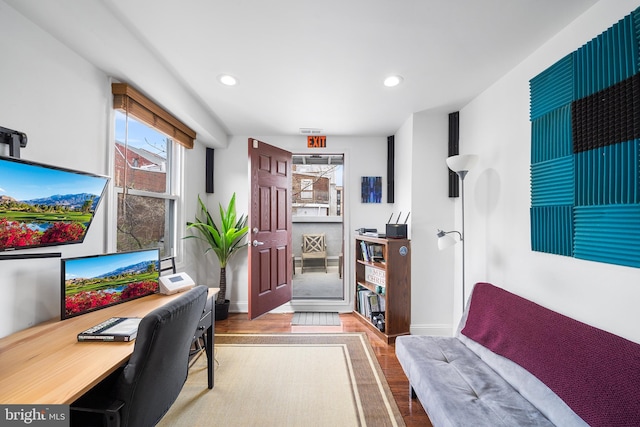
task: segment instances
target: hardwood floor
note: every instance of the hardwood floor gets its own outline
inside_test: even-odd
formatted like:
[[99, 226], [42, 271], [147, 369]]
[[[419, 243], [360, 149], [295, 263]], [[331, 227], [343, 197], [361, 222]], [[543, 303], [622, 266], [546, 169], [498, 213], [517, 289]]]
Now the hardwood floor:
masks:
[[340, 314], [342, 326], [334, 327], [291, 326], [292, 313], [285, 313], [281, 314], [269, 313], [254, 320], [248, 320], [247, 313], [233, 313], [225, 320], [216, 322], [215, 333], [284, 333], [347, 332], [365, 332], [367, 335], [392, 392], [405, 423], [408, 427], [421, 426], [433, 427], [418, 399], [410, 399], [409, 392], [409, 383], [395, 355], [395, 346], [388, 344], [376, 336], [374, 332], [364, 325], [353, 314]]

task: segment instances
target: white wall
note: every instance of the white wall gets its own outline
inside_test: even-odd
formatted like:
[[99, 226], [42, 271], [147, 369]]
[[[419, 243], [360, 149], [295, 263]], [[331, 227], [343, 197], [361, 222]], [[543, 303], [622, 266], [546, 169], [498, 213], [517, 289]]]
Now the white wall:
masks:
[[[434, 111], [425, 111], [413, 115], [400, 130], [397, 135], [408, 133], [413, 145], [411, 166], [413, 183], [411, 192], [412, 210], [412, 315], [411, 332], [415, 334], [436, 335], [451, 335], [452, 327], [457, 321], [452, 315], [452, 307], [455, 307], [454, 301], [460, 301], [459, 287], [453, 287], [454, 280], [460, 269], [458, 264], [454, 264], [454, 256], [460, 245], [445, 251], [438, 251], [436, 234], [438, 229], [453, 230], [455, 226], [454, 201], [448, 198], [448, 169], [445, 162], [448, 152], [448, 112]], [[405, 132], [405, 128], [409, 128], [410, 132]]]
[[[24, 132], [28, 135], [28, 146], [20, 151], [23, 159], [100, 174], [110, 175], [111, 126], [112, 102], [110, 78], [0, 1], [0, 54], [3, 58], [0, 85], [1, 100], [0, 105], [0, 126]], [[60, 258], [24, 260], [1, 260], [0, 337], [60, 315]], [[61, 253], [63, 258], [97, 254], [109, 251], [109, 226], [115, 207], [109, 200], [111, 188], [108, 197], [104, 198], [83, 244], [19, 251], [13, 253]], [[182, 185], [186, 194], [185, 199], [194, 203], [185, 203], [180, 220], [194, 217], [197, 189], [204, 189], [204, 147], [198, 142], [195, 148], [185, 153], [185, 164], [189, 173]], [[179, 266], [195, 274], [196, 264], [192, 263], [193, 257], [187, 257], [187, 263]], [[0, 148], [0, 155], [9, 156], [9, 146], [2, 144]]]
[[[24, 132], [28, 135], [28, 146], [21, 150], [21, 158], [95, 173], [106, 174], [106, 158], [109, 105], [107, 77], [25, 20], [6, 5], [0, 3], [0, 54], [3, 58], [2, 67], [0, 114], [0, 126]], [[12, 332], [60, 315], [60, 258], [0, 261], [2, 270], [0, 308], [0, 337]], [[87, 236], [84, 244], [29, 251], [34, 252], [62, 252], [63, 256], [78, 256], [84, 254], [102, 252], [105, 243], [104, 232], [105, 217], [110, 205], [103, 200]], [[9, 156], [8, 145], [1, 145], [0, 150], [1, 155]]]
[[489, 281], [577, 319], [640, 343], [640, 311], [637, 306], [640, 299], [640, 269], [624, 267], [535, 252], [530, 249], [529, 209], [530, 205], [529, 181], [530, 148], [529, 95], [528, 84], [529, 80], [560, 59], [589, 41], [635, 9], [638, 5], [637, 0], [603, 0], [596, 5], [463, 109], [460, 113], [461, 153], [476, 153], [480, 155], [479, 165], [467, 177], [466, 229], [467, 235], [467, 282]]

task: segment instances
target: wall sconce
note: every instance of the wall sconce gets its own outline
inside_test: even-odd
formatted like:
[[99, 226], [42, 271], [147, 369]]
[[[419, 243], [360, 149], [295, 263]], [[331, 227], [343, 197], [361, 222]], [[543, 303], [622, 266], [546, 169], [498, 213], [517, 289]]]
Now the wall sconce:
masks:
[[438, 249], [443, 250], [448, 248], [458, 243], [458, 241], [450, 234], [457, 233], [459, 237], [459, 241], [462, 241], [463, 238], [461, 233], [455, 230], [451, 231], [444, 231], [439, 229], [437, 234], [438, 240]]
[[457, 155], [446, 158], [447, 166], [458, 175], [461, 181], [461, 204], [462, 210], [461, 227], [461, 231], [448, 231], [438, 230], [437, 236], [438, 238], [438, 246], [440, 250], [453, 246], [458, 242], [451, 234], [457, 233], [462, 246], [462, 309], [464, 312], [466, 299], [465, 294], [465, 253], [464, 238], [465, 226], [464, 204], [465, 200], [464, 189], [464, 180], [469, 170], [477, 163], [478, 155]]

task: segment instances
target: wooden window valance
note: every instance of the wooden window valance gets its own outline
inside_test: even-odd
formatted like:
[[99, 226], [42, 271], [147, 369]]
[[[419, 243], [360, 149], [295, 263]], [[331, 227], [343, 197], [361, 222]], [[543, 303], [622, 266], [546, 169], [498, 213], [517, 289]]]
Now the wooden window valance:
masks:
[[137, 90], [125, 83], [112, 83], [113, 104], [113, 108], [124, 111], [139, 120], [153, 127], [166, 134], [180, 144], [189, 149], [193, 149], [196, 132], [191, 129], [161, 107]]

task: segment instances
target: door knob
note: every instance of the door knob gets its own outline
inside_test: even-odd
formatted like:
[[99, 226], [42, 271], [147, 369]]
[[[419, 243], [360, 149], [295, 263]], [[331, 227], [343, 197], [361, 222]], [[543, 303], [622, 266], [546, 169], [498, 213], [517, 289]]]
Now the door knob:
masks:
[[261, 241], [254, 240], [252, 243], [254, 247], [257, 246], [262, 245], [265, 243], [263, 242], [259, 242]]

